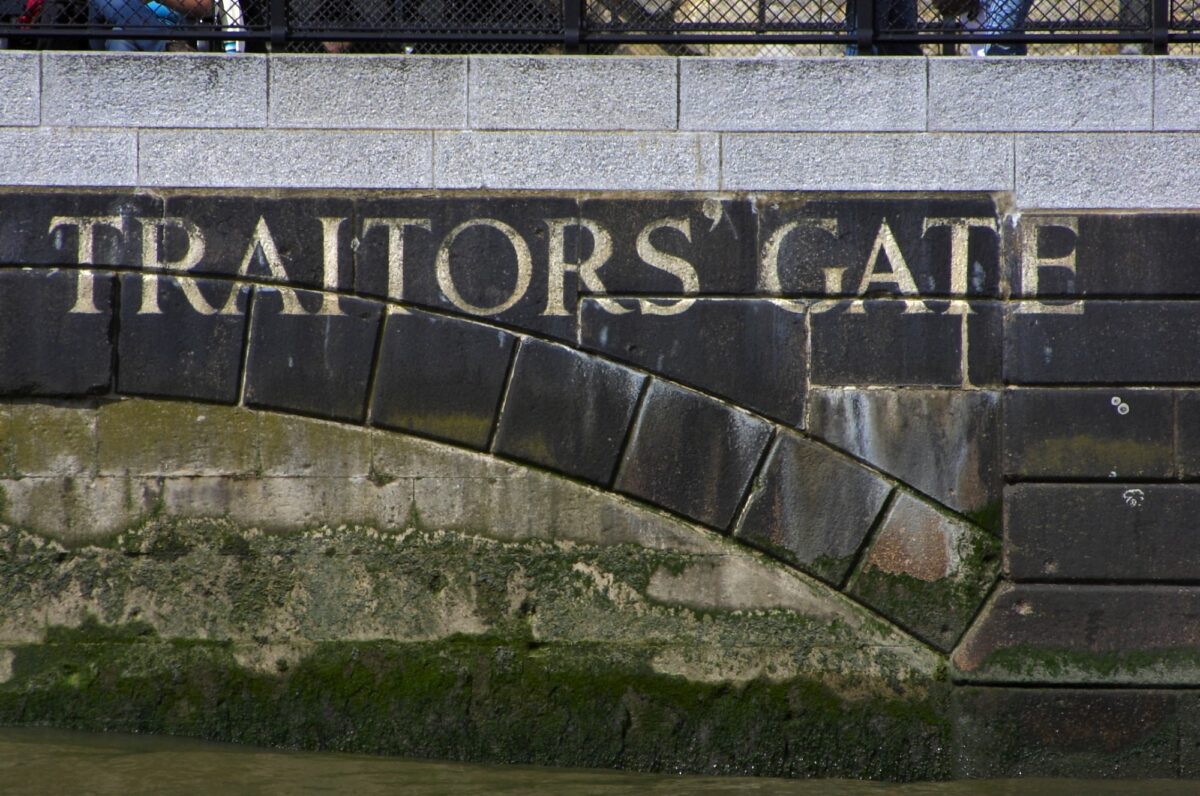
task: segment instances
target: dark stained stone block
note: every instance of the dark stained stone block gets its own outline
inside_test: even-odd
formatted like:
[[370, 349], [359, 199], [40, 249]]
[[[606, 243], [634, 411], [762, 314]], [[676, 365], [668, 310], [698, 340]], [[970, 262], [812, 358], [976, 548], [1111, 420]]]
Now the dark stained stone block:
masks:
[[1188, 478], [1200, 475], [1200, 392], [1190, 391], [1176, 391], [1177, 419], [1177, 433], [1178, 447], [1177, 451], [1179, 476]]
[[112, 341], [113, 311], [116, 289], [114, 276], [83, 270], [20, 269], [0, 272], [0, 395], [72, 396], [108, 392], [112, 379]]
[[1032, 301], [1009, 306], [1006, 325], [1004, 367], [1006, 382], [1020, 384], [1179, 384], [1200, 382], [1200, 358], [1191, 355], [1200, 348], [1200, 303], [1149, 301], [1088, 301], [1076, 304], [1079, 314], [1025, 312], [1039, 307]]
[[1002, 324], [1000, 305], [994, 302], [908, 302], [889, 300], [818, 303], [810, 307], [812, 343], [811, 378], [814, 385], [983, 386], [999, 383]]
[[728, 529], [771, 434], [770, 426], [764, 422], [705, 396], [653, 379], [635, 425], [615, 483], [617, 490], [643, 499], [700, 522], [723, 530]]
[[230, 282], [161, 275], [126, 274], [121, 276], [120, 326], [118, 336], [118, 391], [126, 394], [176, 397], [230, 403], [237, 403], [250, 287]]
[[482, 450], [487, 448], [496, 417], [516, 337], [502, 330], [458, 319], [434, 315], [416, 310], [401, 313], [394, 310], [387, 315], [372, 403], [372, 424], [384, 427], [413, 432], [470, 446]]
[[546, 197], [491, 197], [487, 198], [405, 198], [362, 200], [356, 205], [358, 248], [355, 254], [355, 290], [362, 294], [428, 307], [570, 341], [575, 341], [578, 248], [577, 205], [573, 199]]
[[762, 256], [759, 290], [790, 296], [857, 296], [998, 297], [1000, 281], [1000, 216], [991, 196], [966, 196], [951, 198], [920, 197], [887, 199], [872, 198], [802, 199], [791, 201], [763, 200], [760, 207], [759, 239]]
[[364, 416], [368, 385], [382, 313], [382, 305], [368, 300], [296, 290], [292, 296], [286, 288], [255, 287], [252, 304], [244, 399], [246, 405], [287, 410], [331, 419], [361, 422]]
[[998, 393], [978, 391], [920, 390], [844, 390], [814, 389], [809, 392], [809, 432], [850, 454], [869, 463], [988, 528], [998, 530], [1001, 498], [999, 419], [1000, 402]]
[[498, 453], [545, 466], [602, 485], [610, 483], [628, 431], [645, 377], [624, 368], [564, 347], [535, 340], [527, 340], [519, 348], [510, 385], [499, 422], [494, 449]]
[[956, 679], [969, 682], [1057, 684], [1160, 685], [1200, 686], [1200, 657], [1196, 653], [1196, 639], [1200, 637], [1200, 588], [1180, 586], [1005, 584], [999, 588], [951, 657]]
[[1193, 713], [1193, 695], [1169, 690], [1021, 688], [967, 687], [953, 689], [953, 708], [958, 754], [955, 777], [967, 779], [1011, 777], [1067, 777], [1079, 779], [1148, 778], [1176, 779], [1180, 775], [1182, 738], [1200, 740], [1182, 731]]
[[[1016, 297], [1115, 298], [1143, 296], [1162, 297], [1169, 296], [1188, 297], [1200, 295], [1200, 276], [1195, 267], [1195, 253], [1200, 250], [1200, 213], [1139, 213], [1135, 214], [1089, 213], [1068, 216], [1033, 213], [1020, 216], [1009, 276]], [[1023, 258], [1027, 269], [1038, 261], [1042, 266], [1036, 273], [1036, 286], [1027, 285], [1021, 270]]]
[[582, 304], [580, 337], [582, 346], [633, 363], [797, 427], [803, 424], [805, 384], [806, 340], [803, 304], [798, 313], [766, 300], [728, 299], [700, 299], [678, 315], [648, 315], [639, 300], [585, 299]]
[[1006, 391], [1004, 395], [1004, 468], [1007, 475], [1023, 478], [1139, 478], [1172, 477], [1174, 473], [1174, 402], [1172, 393], [1161, 391], [1107, 389], [1023, 389]]
[[846, 587], [849, 593], [941, 650], [949, 651], [977, 612], [999, 572], [999, 542], [983, 530], [946, 514], [906, 492], [900, 492], [892, 502], [862, 562]]
[[[606, 231], [612, 254], [597, 264], [598, 286], [581, 285], [581, 293], [626, 293], [674, 296], [693, 294], [746, 294], [756, 292], [758, 259], [755, 208], [749, 199], [652, 199], [584, 200], [580, 206], [580, 217]], [[588, 233], [581, 236], [581, 254], [584, 260], [604, 256], [604, 236]]]
[[0, 265], [84, 265], [136, 267], [142, 263], [143, 222], [153, 231], [155, 221], [163, 216], [163, 201], [155, 196], [122, 192], [112, 194], [45, 192], [20, 190], [0, 193]]
[[[353, 283], [352, 243], [356, 230], [352, 200], [328, 197], [295, 197], [281, 198], [205, 195], [168, 197], [165, 210], [166, 219], [180, 218], [195, 225], [194, 229], [177, 223], [167, 226], [160, 235], [160, 257], [164, 262], [186, 263], [203, 251], [202, 258], [187, 269], [194, 274], [227, 275], [241, 274], [252, 279], [304, 287], [349, 290]], [[191, 238], [199, 233], [203, 240]]]
[[1200, 581], [1200, 546], [1195, 544], [1200, 528], [1200, 484], [1025, 484], [1005, 490], [1005, 563], [1010, 577], [1015, 580]]
[[860, 548], [891, 489], [890, 484], [860, 465], [820, 444], [784, 431], [779, 434], [755, 486], [735, 533], [738, 538], [836, 586], [844, 581]]

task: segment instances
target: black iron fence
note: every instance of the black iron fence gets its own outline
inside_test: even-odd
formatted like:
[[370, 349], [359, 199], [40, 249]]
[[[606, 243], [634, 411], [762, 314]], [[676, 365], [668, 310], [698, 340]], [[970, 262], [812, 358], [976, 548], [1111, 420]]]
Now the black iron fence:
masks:
[[825, 45], [838, 51], [903, 54], [934, 51], [955, 52], [962, 45], [991, 45], [994, 49], [1021, 52], [1028, 43], [1091, 44], [1163, 54], [1172, 43], [1200, 41], [1200, 0], [0, 0], [0, 38], [11, 47], [130, 47], [154, 49], [171, 39], [202, 48], [291, 50], [441, 52], [584, 52], [645, 51], [647, 46], [671, 53], [737, 52], [737, 46], [759, 52], [776, 45], [802, 52], [800, 45]]

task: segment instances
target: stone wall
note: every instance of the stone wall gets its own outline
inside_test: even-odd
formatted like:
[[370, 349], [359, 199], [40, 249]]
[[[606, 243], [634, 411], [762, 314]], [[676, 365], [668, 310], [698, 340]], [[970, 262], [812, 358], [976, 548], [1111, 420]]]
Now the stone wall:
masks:
[[0, 455], [6, 541], [0, 551], [0, 721], [178, 732], [257, 742], [494, 760], [897, 779], [1034, 774], [1194, 775], [1199, 579], [1189, 547], [1200, 435], [1194, 254], [1200, 223], [1186, 175], [1195, 156], [1189, 59], [799, 60], [137, 56], [2, 53], [15, 89], [0, 99]]

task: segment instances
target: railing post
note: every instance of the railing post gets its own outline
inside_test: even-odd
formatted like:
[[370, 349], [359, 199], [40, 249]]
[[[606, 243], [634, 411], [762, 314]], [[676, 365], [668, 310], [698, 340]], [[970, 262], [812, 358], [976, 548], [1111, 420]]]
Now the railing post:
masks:
[[856, 40], [857, 50], [860, 55], [869, 54], [875, 43], [875, 0], [855, 0], [856, 28]]
[[581, 33], [583, 17], [583, 5], [585, 0], [563, 0], [563, 18], [564, 48], [567, 53], [577, 53], [582, 51], [581, 40]]
[[270, 0], [268, 9], [269, 17], [270, 39], [272, 46], [283, 45], [287, 39], [288, 25], [286, 0]]
[[1151, 0], [1151, 42], [1153, 55], [1164, 55], [1168, 53], [1168, 36], [1171, 24], [1171, 0]]

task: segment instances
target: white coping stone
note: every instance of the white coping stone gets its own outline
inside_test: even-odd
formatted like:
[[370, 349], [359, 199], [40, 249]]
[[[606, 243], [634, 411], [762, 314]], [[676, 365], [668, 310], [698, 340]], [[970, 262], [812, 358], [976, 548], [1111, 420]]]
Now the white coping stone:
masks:
[[0, 103], [0, 126], [36, 125], [39, 121], [39, 99], [41, 91], [39, 57], [37, 53], [0, 51]]
[[431, 188], [432, 141], [430, 132], [394, 132], [187, 130], [149, 130], [140, 132], [139, 171], [142, 185], [168, 187], [389, 188]]
[[728, 134], [723, 137], [722, 188], [727, 190], [888, 191], [976, 191], [1011, 190], [1013, 180], [1013, 144], [1011, 136], [980, 134], [921, 134], [901, 133], [829, 134], [807, 133], [803, 134]]
[[230, 56], [216, 53], [47, 53], [43, 55], [42, 123], [48, 125], [130, 126], [143, 127], [262, 127], [267, 121], [267, 57], [255, 55]]
[[1130, 57], [962, 58], [931, 58], [929, 62], [929, 129], [951, 131], [993, 131], [1016, 132], [1151, 130], [1153, 122], [1153, 59]]
[[463, 57], [429, 57], [409, 58], [396, 56], [286, 55], [273, 57], [269, 63], [270, 104], [269, 113], [271, 126], [305, 128], [460, 129], [467, 124], [467, 59]]
[[110, 130], [31, 128], [0, 129], [0, 180], [6, 185], [72, 186], [136, 186], [137, 170], [137, 133], [132, 130]]
[[1154, 126], [1156, 130], [1171, 131], [1200, 129], [1200, 94], [1200, 58], [1188, 57], [1155, 57], [1154, 108]]
[[484, 130], [674, 130], [677, 122], [677, 61], [673, 58], [636, 56], [622, 57], [587, 57], [483, 56], [470, 59], [470, 128]]
[[434, 184], [440, 188], [634, 190], [713, 190], [719, 187], [719, 140], [716, 134], [664, 133], [513, 132], [507, 133], [461, 132], [435, 134]]
[[1093, 209], [1200, 208], [1200, 194], [1194, 176], [1200, 169], [1200, 134], [1179, 133], [1167, 134], [1092, 134], [1087, 136], [1052, 134], [1018, 136], [1016, 144], [1016, 199], [1019, 207], [1030, 209]]
[[888, 58], [807, 58], [771, 59], [706, 58], [680, 60], [680, 129], [692, 130], [745, 131], [924, 131], [926, 122], [926, 59], [921, 57]]

